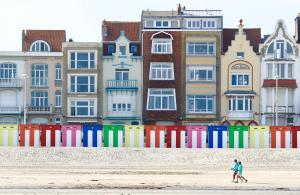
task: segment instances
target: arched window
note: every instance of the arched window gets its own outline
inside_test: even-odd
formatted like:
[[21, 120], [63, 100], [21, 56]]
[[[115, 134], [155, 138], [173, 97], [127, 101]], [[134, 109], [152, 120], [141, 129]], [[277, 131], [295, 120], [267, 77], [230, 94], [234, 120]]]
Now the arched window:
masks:
[[61, 64], [56, 64], [55, 67], [55, 80], [61, 80]]
[[287, 53], [289, 54], [293, 54], [293, 49], [291, 45], [289, 45], [291, 44], [287, 42]]
[[273, 54], [274, 52], [274, 42], [270, 44], [267, 51], [267, 54]]
[[56, 91], [55, 92], [55, 107], [61, 107], [61, 100], [62, 102], [61, 97], [61, 92], [62, 91], [58, 90]]
[[36, 41], [31, 44], [30, 51], [35, 52], [50, 52], [50, 47], [48, 43], [42, 40], [38, 40]]

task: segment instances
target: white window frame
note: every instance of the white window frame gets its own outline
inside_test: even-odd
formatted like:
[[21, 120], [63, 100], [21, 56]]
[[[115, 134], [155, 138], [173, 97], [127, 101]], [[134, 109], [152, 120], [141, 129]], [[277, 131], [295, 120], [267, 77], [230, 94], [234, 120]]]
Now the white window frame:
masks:
[[[49, 93], [46, 91], [35, 91], [31, 91], [31, 106], [38, 107], [48, 107], [49, 103], [49, 98], [48, 100]], [[41, 96], [33, 96], [33, 94], [37, 95], [35, 94], [38, 92], [41, 94]], [[42, 93], [43, 95], [42, 97]], [[43, 104], [45, 105], [42, 105]]]
[[[186, 52], [187, 56], [215, 56], [216, 52], [216, 43], [213, 41], [188, 41], [186, 45]], [[196, 53], [196, 45], [206, 45], [207, 49], [206, 53]], [[190, 52], [189, 49], [190, 44], [193, 45], [194, 52]], [[210, 46], [213, 46], [213, 51], [211, 54], [209, 50]]]
[[[217, 27], [217, 21], [215, 18], [214, 20], [210, 19], [203, 19], [202, 22], [202, 28], [205, 29], [216, 29]], [[208, 25], [209, 23], [210, 25], [211, 26]], [[211, 25], [214, 24], [213, 26]]]
[[[188, 76], [187, 74], [188, 81], [195, 82], [207, 82], [205, 81], [209, 82], [214, 81], [214, 69], [213, 67], [201, 66], [189, 66], [188, 69]], [[200, 74], [199, 76], [199, 80], [198, 78], [197, 80], [195, 75], [197, 74], [194, 72], [198, 70], [205, 70], [206, 72], [206, 79], [202, 80], [200, 78]], [[208, 71], [211, 71], [212, 73], [212, 78], [210, 79], [208, 79]], [[194, 79], [191, 78], [191, 74], [189, 73], [193, 72], [194, 76]]]
[[[115, 112], [131, 112], [132, 110], [132, 104], [130, 103], [112, 103], [112, 111]], [[125, 104], [125, 108], [124, 106]]]
[[60, 63], [57, 63], [55, 66], [55, 80], [60, 81], [61, 80], [62, 72], [62, 67]]
[[[151, 48], [152, 54], [171, 54], [173, 53], [172, 44], [172, 39], [170, 38], [153, 38], [152, 41], [152, 50]], [[161, 50], [162, 51], [158, 51], [158, 47], [160, 44]], [[165, 50], [164, 52], [162, 48], [165, 48]], [[160, 42], [165, 42], [163, 43], [158, 43]]]
[[[50, 52], [51, 50], [50, 46], [46, 41], [42, 40], [37, 40], [33, 42], [30, 47], [30, 51], [33, 52]], [[41, 50], [41, 45], [44, 44], [44, 50]]]
[[[46, 64], [32, 64], [31, 67], [31, 78], [32, 84], [31, 82], [32, 87], [48, 87], [48, 74], [49, 70], [48, 69], [48, 65]], [[37, 66], [43, 66], [43, 69], [37, 69], [36, 70]], [[43, 73], [43, 77], [40, 77], [41, 73]], [[35, 75], [33, 76], [32, 74], [33, 70]], [[38, 74], [39, 76], [36, 75]]]
[[[152, 62], [150, 65], [149, 80], [173, 80], [175, 79], [174, 72], [174, 65], [173, 63], [163, 62]], [[163, 72], [166, 72], [167, 77], [165, 78], [163, 78]], [[168, 76], [168, 72], [171, 71], [171, 75], [170, 79]], [[152, 69], [155, 69], [155, 72], [156, 74], [154, 78], [153, 72], [154, 70]], [[165, 65], [169, 66], [171, 67], [161, 67]], [[159, 67], [154, 67], [156, 66], [161, 66]], [[159, 74], [159, 70], [160, 71], [160, 75], [157, 74]], [[158, 75], [159, 76], [161, 77], [159, 79]]]
[[[214, 113], [215, 107], [215, 97], [212, 95], [188, 95], [187, 98], [187, 112], [191, 114], [212, 113]], [[206, 105], [206, 109], [205, 111], [201, 110], [202, 111], [196, 111], [196, 100], [200, 100], [198, 99], [205, 99]], [[212, 108], [210, 111], [208, 108], [208, 100], [211, 100], [212, 102]], [[190, 110], [190, 104], [189, 106], [190, 100], [194, 101], [193, 102], [193, 108], [194, 109]]]
[[[171, 21], [169, 20], [154, 20], [154, 25], [152, 25], [156, 28], [170, 28], [171, 26]], [[157, 26], [157, 24], [156, 26], [157, 22], [161, 22], [162, 25], [161, 26]], [[168, 26], [163, 26], [164, 21], [165, 22], [168, 22]]]
[[[93, 94], [97, 93], [97, 75], [95, 74], [71, 74], [69, 75], [68, 76], [68, 84], [69, 82], [68, 89], [69, 93], [74, 94], [85, 94], [89, 93]], [[78, 87], [77, 80], [78, 77], [82, 77], [83, 76], [88, 77], [88, 92], [78, 92], [77, 87]], [[72, 92], [71, 89], [71, 85], [72, 85], [71, 81], [71, 77], [75, 76], [73, 77], [75, 77], [75, 92]], [[91, 92], [91, 77], [94, 77], [94, 92]]]
[[17, 65], [14, 63], [0, 63], [0, 79], [12, 79], [16, 78], [17, 70]]
[[[97, 50], [69, 50], [68, 53], [68, 65], [69, 63], [68, 67], [69, 69], [96, 69], [97, 67]], [[88, 67], [86, 68], [78, 68], [78, 63], [77, 54], [80, 53], [88, 53]], [[71, 56], [73, 52], [75, 55], [74, 63], [74, 68], [72, 68], [72, 61]], [[94, 60], [91, 60], [91, 53], [94, 53]], [[91, 67], [91, 61], [94, 61], [94, 67], [92, 68]]]
[[[55, 91], [55, 107], [60, 107], [58, 108], [62, 107], [62, 95], [60, 90], [56, 90], [58, 91]], [[59, 94], [57, 93], [60, 92]]]
[[[187, 20], [186, 23], [186, 28], [193, 29], [201, 29], [202, 27], [202, 20]], [[189, 25], [190, 24], [192, 25]]]
[[[253, 98], [252, 96], [248, 96], [236, 95], [238, 96], [233, 96], [229, 97], [228, 102], [228, 110], [232, 112], [249, 112], [253, 111]], [[238, 100], [242, 100], [243, 102], [243, 109], [241, 110], [238, 109]], [[248, 102], [248, 106], [246, 109], [246, 100]], [[234, 102], [235, 104], [235, 110], [234, 107]]]
[[[251, 85], [250, 83], [250, 79], [251, 81], [249, 73], [240, 73], [232, 72], [231, 75], [231, 86], [237, 87], [244, 86], [249, 86]], [[236, 76], [237, 81], [236, 79], [236, 85], [233, 85], [232, 78], [233, 75], [237, 75]], [[242, 76], [243, 78], [243, 83], [241, 86], [239, 83], [239, 76]], [[248, 84], [244, 84], [244, 80], [245, 76], [248, 76]]]
[[[95, 99], [81, 99], [77, 98], [79, 99], [70, 99], [70, 100], [69, 103], [70, 101], [68, 112], [69, 110], [69, 116], [72, 117], [96, 117], [97, 115], [97, 100]], [[79, 102], [88, 102], [87, 109], [88, 107], [88, 115], [77, 115], [77, 108], [80, 107], [86, 107], [84, 106], [78, 106], [77, 103]], [[72, 115], [72, 107], [75, 107], [75, 115]], [[90, 112], [92, 107], [93, 109], [94, 114], [92, 116]], [[91, 105], [91, 102], [93, 102], [93, 105]]]
[[[152, 111], [159, 110], [166, 110], [164, 111], [171, 110], [175, 110], [177, 109], [176, 100], [176, 92], [175, 88], [150, 88], [148, 89], [147, 100], [147, 110], [154, 110]], [[174, 108], [170, 108], [169, 101], [169, 97], [174, 97]], [[154, 97], [154, 108], [149, 108], [150, 102], [150, 97]], [[157, 99], [156, 98], [156, 97], [160, 97], [160, 106], [159, 108], [155, 108]], [[163, 108], [163, 98], [167, 98], [167, 108]], [[160, 91], [161, 94], [150, 94], [152, 90], [155, 91]], [[173, 94], [163, 94], [164, 89], [165, 91], [169, 90], [169, 93], [171, 90]]]

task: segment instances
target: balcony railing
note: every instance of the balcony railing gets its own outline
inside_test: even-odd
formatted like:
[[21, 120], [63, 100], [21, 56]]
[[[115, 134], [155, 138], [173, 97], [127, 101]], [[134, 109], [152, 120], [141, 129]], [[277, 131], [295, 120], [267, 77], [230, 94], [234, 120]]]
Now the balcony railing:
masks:
[[252, 120], [254, 119], [254, 115], [253, 111], [228, 111], [227, 114], [227, 119], [230, 120]]
[[51, 114], [52, 112], [52, 107], [50, 106], [27, 106], [27, 113], [36, 114]]
[[107, 88], [137, 88], [137, 80], [108, 80], [107, 83]]
[[108, 110], [108, 115], [111, 117], [135, 117], [137, 115], [137, 111], [136, 110], [126, 111], [118, 111]]
[[22, 87], [23, 85], [23, 79], [9, 78], [4, 78], [6, 79], [1, 78], [0, 81], [0, 87], [9, 88]]
[[1, 105], [0, 110], [0, 114], [20, 114], [22, 111], [21, 107], [15, 106], [17, 107], [2, 107]]
[[[294, 113], [294, 106], [278, 106], [277, 109], [278, 113]], [[269, 113], [275, 113], [276, 111], [276, 105], [275, 107], [271, 106], [266, 106], [266, 112]]]

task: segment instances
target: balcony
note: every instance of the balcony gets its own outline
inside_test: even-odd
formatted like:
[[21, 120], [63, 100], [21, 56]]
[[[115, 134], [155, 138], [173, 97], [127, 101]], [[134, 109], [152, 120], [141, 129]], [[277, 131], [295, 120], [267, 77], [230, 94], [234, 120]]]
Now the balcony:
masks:
[[227, 119], [230, 120], [252, 120], [254, 119], [254, 115], [253, 111], [228, 111], [227, 114]]
[[0, 109], [0, 114], [20, 114], [22, 111], [21, 107], [16, 106], [14, 107], [5, 107], [1, 106]]
[[4, 78], [0, 79], [0, 87], [5, 88], [19, 88], [23, 86], [23, 79], [8, 78], [4, 79], [2, 79]]
[[30, 114], [52, 114], [52, 107], [48, 106], [27, 106], [26, 109], [27, 109], [27, 113]]
[[106, 89], [130, 89], [137, 90], [138, 88], [137, 84], [137, 80], [108, 80], [106, 85]]
[[107, 119], [136, 119], [138, 118], [136, 110], [126, 111], [116, 111], [108, 110], [108, 114]]
[[[283, 114], [294, 113], [294, 106], [278, 106], [277, 109], [278, 113]], [[276, 111], [276, 107], [270, 106], [266, 106], [266, 113], [275, 113]]]

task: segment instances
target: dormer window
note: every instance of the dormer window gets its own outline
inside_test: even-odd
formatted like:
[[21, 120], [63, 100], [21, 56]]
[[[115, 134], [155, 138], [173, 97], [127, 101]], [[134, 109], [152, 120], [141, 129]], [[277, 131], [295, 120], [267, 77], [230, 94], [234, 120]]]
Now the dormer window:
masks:
[[287, 54], [293, 54], [293, 49], [291, 45], [287, 42]]
[[33, 42], [30, 48], [30, 51], [33, 52], [50, 52], [50, 47], [48, 43], [42, 40], [38, 40], [34, 42]]
[[274, 52], [274, 43], [271, 43], [268, 48], [267, 53], [268, 54], [273, 54]]

